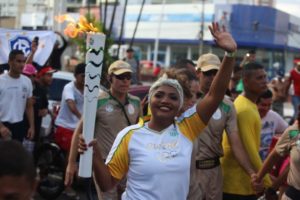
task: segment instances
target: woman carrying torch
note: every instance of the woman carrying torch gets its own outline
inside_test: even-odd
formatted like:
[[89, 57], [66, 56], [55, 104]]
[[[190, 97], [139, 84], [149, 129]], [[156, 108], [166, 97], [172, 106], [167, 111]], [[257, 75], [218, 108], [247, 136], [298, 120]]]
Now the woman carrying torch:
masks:
[[101, 154], [95, 139], [87, 145], [81, 136], [78, 152], [83, 153], [91, 146], [94, 146], [93, 161], [93, 168], [96, 180], [102, 190], [107, 191], [113, 187], [127, 174], [127, 186], [125, 191], [122, 196], [122, 200], [133, 199], [163, 199], [168, 199], [179, 200], [186, 199], [189, 186], [190, 162], [193, 142], [203, 129], [222, 100], [229, 81], [235, 60], [235, 53], [237, 49], [237, 45], [231, 35], [224, 30], [220, 30], [217, 23], [213, 23], [209, 28], [218, 46], [226, 52], [220, 69], [217, 74], [207, 95], [199, 102], [176, 118], [183, 104], [183, 91], [177, 80], [162, 77], [152, 85], [149, 91], [149, 103], [152, 115], [148, 122], [141, 121], [137, 124], [126, 128], [119, 133], [104, 164]]

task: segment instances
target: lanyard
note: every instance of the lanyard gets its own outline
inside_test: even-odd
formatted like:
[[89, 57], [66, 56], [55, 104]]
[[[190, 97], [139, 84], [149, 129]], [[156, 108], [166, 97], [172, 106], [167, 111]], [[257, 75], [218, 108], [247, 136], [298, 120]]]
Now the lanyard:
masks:
[[[110, 96], [110, 97], [118, 103], [122, 110], [122, 111], [124, 114], [126, 118], [128, 125], [131, 125], [131, 123], [125, 109], [125, 106], [117, 99], [112, 95], [110, 91], [108, 92]], [[126, 102], [128, 102], [128, 100], [126, 97]]]

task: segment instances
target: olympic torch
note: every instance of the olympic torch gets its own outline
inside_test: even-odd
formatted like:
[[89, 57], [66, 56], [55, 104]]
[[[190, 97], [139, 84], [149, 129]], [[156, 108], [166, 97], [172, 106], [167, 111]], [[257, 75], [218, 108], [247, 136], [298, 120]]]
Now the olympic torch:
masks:
[[[99, 93], [101, 76], [102, 68], [104, 53], [105, 40], [106, 38], [104, 34], [100, 33], [88, 33], [86, 45], [88, 50], [86, 56], [85, 84], [84, 91], [84, 97], [83, 120], [83, 136], [87, 144], [91, 142], [94, 137], [95, 119], [96, 117], [97, 101]], [[92, 171], [92, 161], [93, 149], [89, 147], [86, 152], [80, 156], [79, 171], [79, 176], [86, 178], [91, 177]]]
[[[65, 35], [72, 38], [81, 37], [86, 37], [86, 45], [87, 49], [86, 58], [85, 83], [84, 92], [83, 124], [83, 136], [86, 142], [89, 143], [93, 140], [94, 136], [95, 120], [96, 115], [97, 103], [99, 93], [103, 60], [104, 55], [104, 51], [106, 36], [102, 33], [100, 33], [99, 29], [87, 20], [84, 16], [80, 16], [78, 23], [70, 16], [66, 14], [66, 15], [55, 16], [55, 20], [60, 23], [65, 22], [69, 22], [64, 30]], [[93, 149], [89, 147], [86, 152], [80, 156], [79, 171], [79, 176], [82, 177], [87, 178], [91, 177], [92, 171], [92, 161]]]

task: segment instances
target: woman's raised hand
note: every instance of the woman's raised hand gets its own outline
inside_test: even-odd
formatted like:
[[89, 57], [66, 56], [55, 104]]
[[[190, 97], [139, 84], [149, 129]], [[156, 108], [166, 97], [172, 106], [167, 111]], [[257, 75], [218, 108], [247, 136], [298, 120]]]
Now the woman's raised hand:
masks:
[[211, 33], [214, 38], [217, 45], [224, 50], [228, 52], [235, 52], [237, 49], [237, 45], [235, 41], [229, 32], [226, 31], [224, 25], [221, 30], [218, 23], [214, 22], [213, 22], [211, 26], [209, 26], [209, 29]]

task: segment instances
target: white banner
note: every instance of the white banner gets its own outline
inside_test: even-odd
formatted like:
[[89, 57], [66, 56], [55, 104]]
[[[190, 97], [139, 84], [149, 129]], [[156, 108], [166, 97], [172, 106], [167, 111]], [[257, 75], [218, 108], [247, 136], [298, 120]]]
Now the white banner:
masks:
[[56, 34], [52, 31], [29, 31], [25, 30], [7, 29], [0, 28], [0, 64], [4, 64], [8, 62], [8, 55], [12, 49], [18, 49], [23, 51], [26, 57], [28, 56], [31, 51], [31, 42], [35, 36], [39, 37], [39, 43], [38, 48], [34, 56], [33, 61], [37, 63], [42, 66], [45, 64], [51, 54], [53, 48], [56, 41]]

